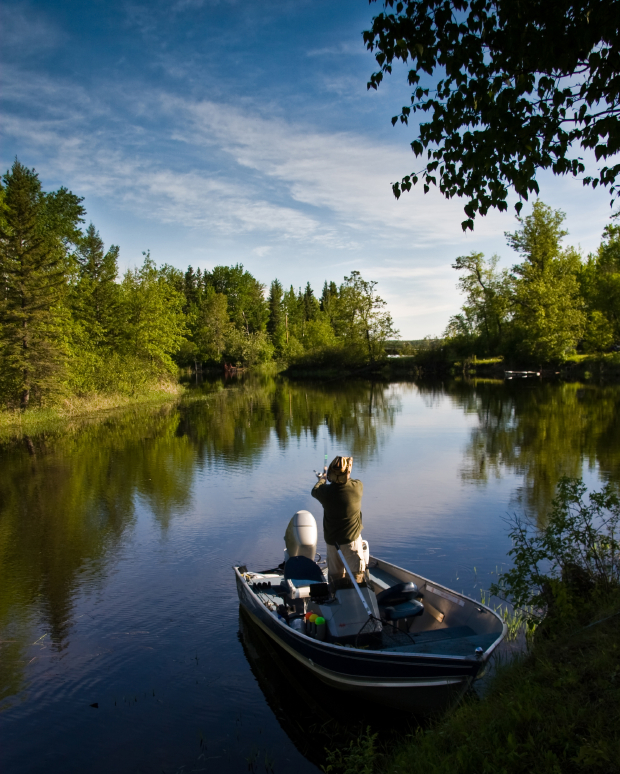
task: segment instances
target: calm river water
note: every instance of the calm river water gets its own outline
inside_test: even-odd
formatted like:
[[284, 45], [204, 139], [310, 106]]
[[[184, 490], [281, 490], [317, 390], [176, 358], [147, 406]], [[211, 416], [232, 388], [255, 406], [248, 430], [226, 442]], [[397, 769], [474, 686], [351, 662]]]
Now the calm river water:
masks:
[[348, 382], [300, 384], [267, 377], [236, 383], [203, 385], [198, 398], [181, 404], [115, 414], [0, 446], [0, 769], [8, 774], [71, 772], [317, 772], [324, 748], [343, 722], [375, 723], [374, 708], [342, 705], [319, 684], [300, 679], [295, 668], [274, 669], [269, 647], [240, 617], [231, 564], [268, 568], [282, 561], [284, 527], [295, 511], [304, 507], [320, 517], [320, 507], [310, 496], [314, 470], [338, 453], [354, 455], [354, 475], [364, 480], [364, 534], [375, 554], [478, 598], [504, 565], [509, 544], [506, 514], [525, 511], [544, 517], [560, 475], [583, 476], [593, 488], [602, 480], [620, 481], [620, 386], [486, 382], [436, 384]]

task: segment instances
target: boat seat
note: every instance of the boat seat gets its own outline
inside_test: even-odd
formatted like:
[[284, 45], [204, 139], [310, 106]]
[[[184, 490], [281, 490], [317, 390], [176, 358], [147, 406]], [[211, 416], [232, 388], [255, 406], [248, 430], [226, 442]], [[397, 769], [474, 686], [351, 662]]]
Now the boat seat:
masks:
[[419, 595], [419, 590], [417, 585], [412, 582], [401, 582], [377, 594], [377, 602], [380, 607], [395, 606], [405, 602], [409, 602], [416, 599]]
[[381, 606], [380, 610], [382, 617], [389, 621], [397, 621], [405, 618], [418, 616], [424, 613], [424, 607], [422, 603], [416, 600], [410, 600], [391, 606]]
[[302, 555], [289, 558], [286, 562], [284, 568], [284, 579], [294, 582], [302, 580], [306, 583], [325, 583], [325, 578], [321, 569], [317, 563]]

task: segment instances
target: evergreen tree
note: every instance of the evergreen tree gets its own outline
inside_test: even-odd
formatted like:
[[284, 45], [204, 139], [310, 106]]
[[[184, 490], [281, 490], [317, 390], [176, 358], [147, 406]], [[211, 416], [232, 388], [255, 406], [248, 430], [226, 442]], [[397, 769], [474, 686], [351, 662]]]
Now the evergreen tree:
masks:
[[91, 343], [96, 346], [101, 344], [112, 345], [118, 334], [119, 288], [116, 282], [118, 271], [118, 263], [119, 247], [113, 245], [105, 253], [103, 241], [91, 222], [79, 244], [76, 255], [79, 271], [79, 277], [73, 293], [73, 306], [75, 316], [84, 327]]
[[335, 282], [329, 282], [325, 281], [324, 284], [320, 301], [320, 309], [327, 317], [335, 332], [337, 332], [338, 324], [338, 288]]
[[282, 350], [286, 342], [286, 324], [285, 315], [283, 307], [283, 289], [281, 284], [276, 278], [271, 284], [267, 302], [269, 310], [269, 319], [267, 325], [267, 330], [271, 337], [273, 343], [277, 350]]
[[276, 278], [271, 284], [268, 298], [269, 318], [267, 325], [267, 331], [273, 336], [277, 333], [282, 326], [282, 309], [283, 289], [281, 284]]
[[308, 282], [305, 289], [302, 299], [304, 316], [304, 320], [307, 321], [315, 320], [320, 310], [319, 303], [315, 297], [310, 282]]
[[37, 174], [16, 160], [11, 170], [3, 176], [4, 216], [0, 224], [0, 275], [2, 282], [2, 295], [0, 299], [0, 354], [2, 389], [9, 400], [17, 399], [23, 408], [28, 406], [33, 393], [40, 397], [43, 393], [59, 389], [66, 355], [62, 331], [62, 312], [59, 305], [68, 285], [70, 249], [77, 239], [83, 210], [80, 199], [64, 188], [52, 194], [44, 194]]
[[192, 266], [189, 266], [184, 276], [184, 294], [186, 299], [185, 310], [197, 307], [198, 301], [198, 279], [194, 271]]

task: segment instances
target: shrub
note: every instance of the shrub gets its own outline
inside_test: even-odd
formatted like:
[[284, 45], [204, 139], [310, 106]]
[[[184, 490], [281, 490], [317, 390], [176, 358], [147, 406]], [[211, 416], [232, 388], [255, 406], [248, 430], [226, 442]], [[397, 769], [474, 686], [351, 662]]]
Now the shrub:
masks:
[[620, 544], [618, 533], [620, 518], [620, 501], [617, 492], [610, 483], [603, 490], [589, 494], [589, 502], [585, 502], [586, 487], [580, 479], [562, 478], [546, 526], [541, 529], [533, 528], [522, 519], [515, 516], [510, 534], [514, 544], [508, 554], [514, 558], [514, 567], [499, 576], [498, 583], [491, 586], [491, 593], [512, 602], [514, 606], [522, 609], [529, 627], [534, 628], [546, 615], [570, 621], [576, 614], [576, 602], [597, 592], [608, 592], [620, 584]]

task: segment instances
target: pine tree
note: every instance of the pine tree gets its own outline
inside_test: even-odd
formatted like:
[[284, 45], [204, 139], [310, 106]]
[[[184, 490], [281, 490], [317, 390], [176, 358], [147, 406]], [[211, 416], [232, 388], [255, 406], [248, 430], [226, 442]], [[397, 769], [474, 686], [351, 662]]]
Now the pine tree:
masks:
[[282, 307], [283, 291], [281, 283], [276, 278], [271, 284], [268, 299], [269, 315], [269, 319], [267, 323], [267, 330], [273, 337], [281, 329], [283, 316]]
[[304, 317], [305, 321], [310, 321], [316, 319], [317, 316], [320, 309], [319, 303], [315, 297], [310, 282], [308, 282], [303, 295], [303, 301]]
[[105, 252], [104, 244], [92, 222], [79, 244], [76, 256], [79, 269], [79, 277], [74, 293], [74, 315], [83, 324], [91, 343], [95, 345], [112, 345], [118, 334], [119, 290], [117, 283], [119, 247], [113, 245]]
[[332, 281], [329, 283], [325, 280], [320, 301], [320, 308], [327, 316], [332, 327], [336, 330], [337, 324], [338, 290], [336, 283]]
[[0, 352], [3, 391], [10, 401], [18, 400], [22, 408], [28, 407], [32, 394], [38, 396], [59, 388], [65, 359], [59, 303], [66, 289], [69, 272], [69, 252], [79, 233], [78, 227], [83, 211], [80, 199], [63, 188], [52, 194], [44, 194], [36, 171], [27, 169], [17, 160], [3, 178], [4, 216], [0, 224], [0, 275], [2, 282]]
[[184, 294], [186, 299], [185, 310], [192, 308], [197, 306], [198, 298], [198, 286], [197, 277], [193, 270], [193, 266], [189, 266], [184, 276]]

